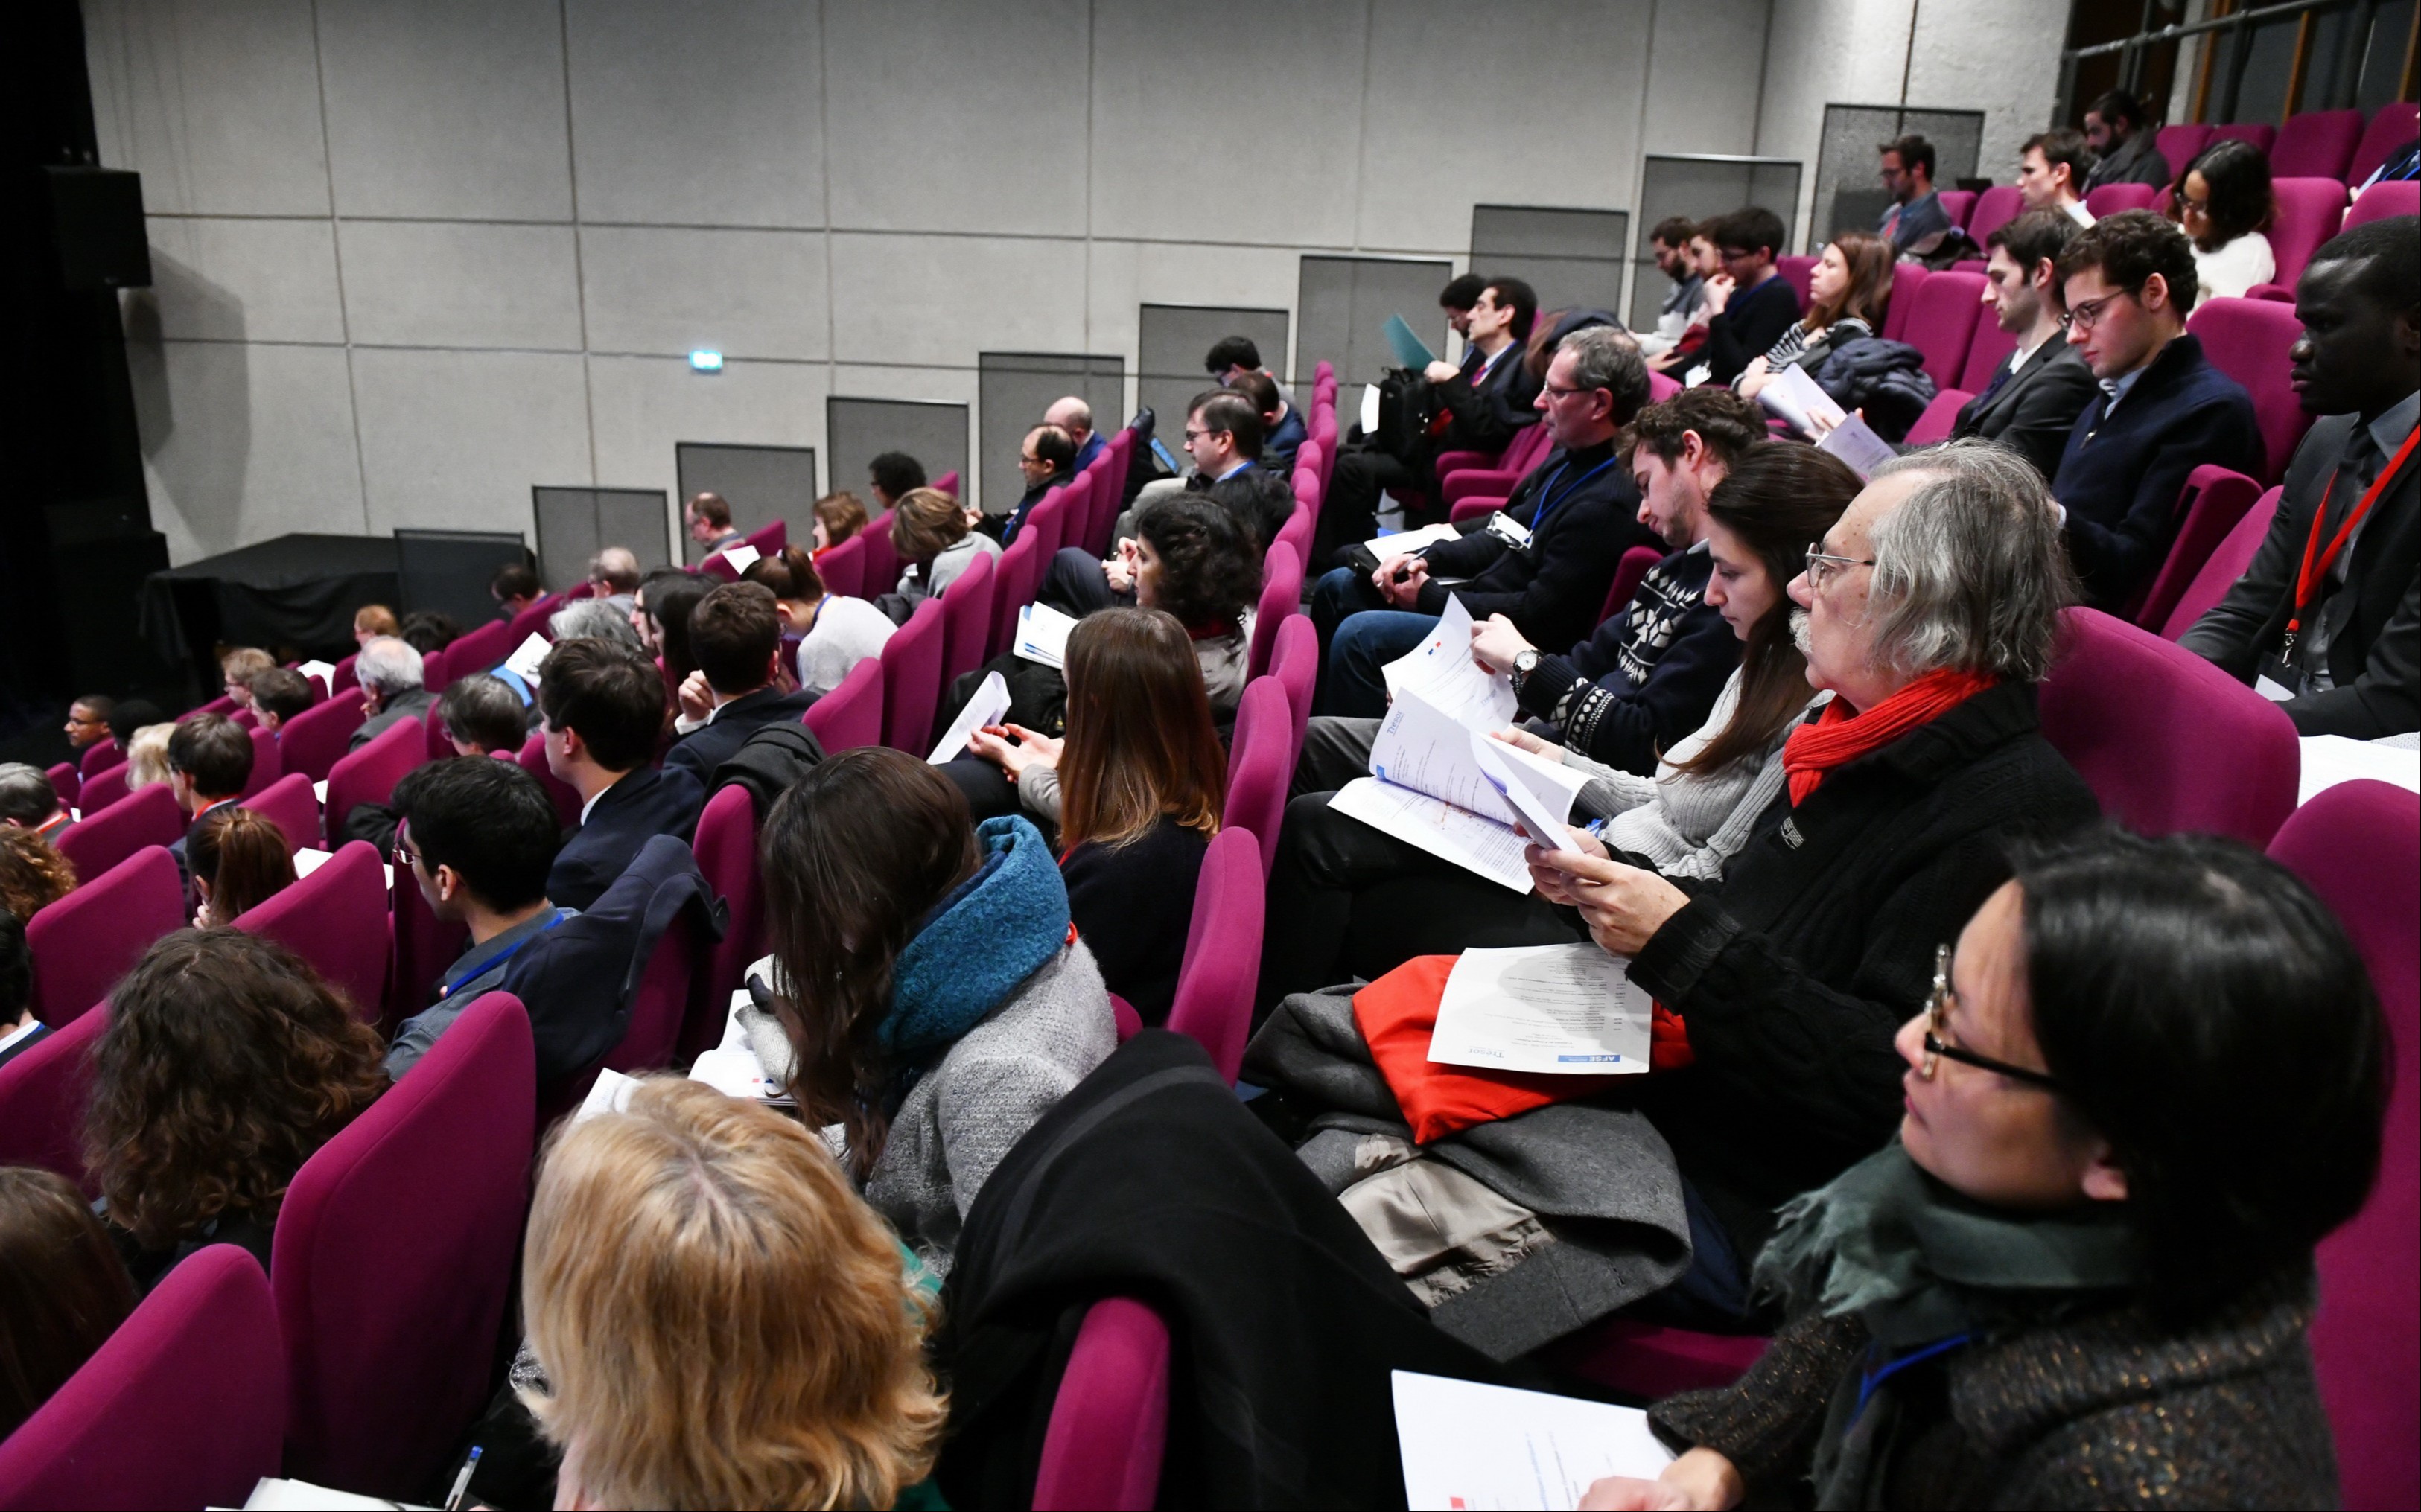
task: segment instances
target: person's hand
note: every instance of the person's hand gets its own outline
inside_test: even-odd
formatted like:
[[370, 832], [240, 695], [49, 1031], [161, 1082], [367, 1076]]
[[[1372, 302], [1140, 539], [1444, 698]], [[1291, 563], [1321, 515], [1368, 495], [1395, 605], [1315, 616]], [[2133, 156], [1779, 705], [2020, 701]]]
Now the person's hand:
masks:
[[207, 929], [212, 927], [209, 903], [206, 901], [197, 906], [192, 921], [193, 927], [199, 929]]
[[1561, 887], [1580, 912], [1594, 940], [1611, 954], [1627, 959], [1633, 958], [1663, 925], [1690, 902], [1688, 895], [1658, 874], [1619, 862], [1566, 851], [1543, 852], [1532, 848], [1524, 860], [1536, 855], [1535, 865], [1557, 868], [1568, 875]]
[[1434, 359], [1424, 368], [1424, 377], [1432, 383], [1443, 383], [1458, 376], [1460, 369], [1453, 365], [1441, 359]]
[[1371, 584], [1384, 596], [1398, 569], [1411, 563], [1416, 562], [1419, 558], [1410, 553], [1399, 553], [1382, 558], [1370, 576]]
[[1566, 753], [1564, 747], [1538, 737], [1523, 727], [1516, 725], [1493, 732], [1492, 738], [1556, 764], [1564, 764]]
[[1116, 555], [1104, 561], [1104, 572], [1109, 587], [1117, 592], [1131, 591], [1134, 584], [1139, 553], [1136, 543], [1132, 538], [1118, 540]]
[[1007, 724], [1000, 727], [1022, 741], [1021, 749], [1027, 755], [1027, 765], [1042, 765], [1055, 767], [1064, 750], [1064, 739], [1049, 737], [1015, 724]]
[[1013, 784], [1031, 766], [1055, 766], [1064, 743], [1012, 724], [984, 726], [970, 735], [969, 747], [973, 754], [1000, 767]]
[[1743, 370], [1738, 382], [1737, 392], [1744, 398], [1754, 399], [1773, 379], [1767, 357], [1761, 354], [1752, 360]]
[[1417, 557], [1398, 558], [1399, 570], [1381, 585], [1381, 591], [1389, 602], [1400, 609], [1410, 610], [1416, 607], [1422, 585], [1429, 580], [1429, 568], [1425, 559]]
[[1735, 288], [1735, 282], [1729, 274], [1720, 273], [1708, 277], [1703, 287], [1702, 295], [1710, 318], [1724, 311]]
[[1475, 658], [1490, 672], [1508, 672], [1521, 652], [1534, 648], [1508, 618], [1500, 614], [1493, 614], [1485, 621], [1474, 625], [1472, 649]]
[[1572, 867], [1577, 861], [1610, 863], [1609, 853], [1603, 844], [1579, 827], [1567, 826], [1568, 841], [1565, 849], [1551, 852], [1534, 844], [1525, 846], [1524, 854], [1535, 890], [1551, 903], [1575, 908], [1579, 901], [1571, 887]]
[[1689, 1449], [1674, 1459], [1654, 1481], [1612, 1475], [1593, 1483], [1579, 1504], [1583, 1509], [1640, 1509], [1644, 1512], [1721, 1512], [1738, 1505], [1744, 1496], [1744, 1486], [1733, 1462], [1717, 1451], [1701, 1446]]
[[703, 722], [711, 716], [714, 708], [712, 691], [702, 671], [693, 671], [684, 678], [678, 691], [678, 698], [681, 718], [692, 723]]
[[1691, 1512], [1695, 1504], [1681, 1489], [1663, 1481], [1608, 1475], [1592, 1483], [1578, 1504], [1585, 1512]]

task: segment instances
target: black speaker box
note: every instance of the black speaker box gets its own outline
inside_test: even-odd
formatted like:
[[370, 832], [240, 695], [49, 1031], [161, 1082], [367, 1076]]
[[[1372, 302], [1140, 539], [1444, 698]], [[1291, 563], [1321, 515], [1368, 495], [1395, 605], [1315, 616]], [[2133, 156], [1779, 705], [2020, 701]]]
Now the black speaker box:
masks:
[[54, 241], [64, 288], [70, 290], [148, 287], [152, 281], [139, 173], [89, 167], [46, 166]]

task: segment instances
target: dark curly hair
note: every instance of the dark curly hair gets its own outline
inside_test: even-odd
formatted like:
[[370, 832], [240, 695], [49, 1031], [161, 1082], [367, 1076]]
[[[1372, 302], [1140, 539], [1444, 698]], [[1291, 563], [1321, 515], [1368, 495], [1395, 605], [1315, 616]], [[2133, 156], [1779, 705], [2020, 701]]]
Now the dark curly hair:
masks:
[[24, 921], [76, 888], [77, 877], [73, 865], [44, 838], [24, 828], [0, 824], [0, 908]]
[[109, 1216], [147, 1249], [165, 1248], [229, 1211], [271, 1224], [300, 1165], [387, 1089], [380, 1037], [308, 964], [273, 941], [226, 927], [169, 934], [148, 951], [111, 994], [110, 1022], [93, 1049], [94, 1085], [84, 1135], [87, 1170], [109, 1205]]
[[1192, 631], [1239, 626], [1245, 608], [1257, 600], [1261, 584], [1260, 563], [1251, 538], [1231, 511], [1203, 493], [1185, 493], [1155, 500], [1141, 511], [1135, 528], [1163, 564], [1152, 607], [1168, 612]]

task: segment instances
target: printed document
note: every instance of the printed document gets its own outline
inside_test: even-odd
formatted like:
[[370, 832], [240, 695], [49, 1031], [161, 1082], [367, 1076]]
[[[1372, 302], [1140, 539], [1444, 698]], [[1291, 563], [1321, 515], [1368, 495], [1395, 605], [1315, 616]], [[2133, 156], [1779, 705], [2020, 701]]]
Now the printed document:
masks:
[[1414, 1508], [1548, 1509], [1570, 1512], [1596, 1480], [1612, 1474], [1654, 1480], [1674, 1457], [1648, 1427], [1646, 1413], [1637, 1409], [1398, 1370], [1390, 1373], [1408, 1504]]
[[1398, 366], [1418, 372], [1426, 368], [1436, 357], [1400, 315], [1390, 315], [1384, 328], [1385, 335]]
[[1064, 614], [1039, 602], [1027, 605], [1020, 613], [1015, 650], [1016, 656], [1055, 668], [1064, 668], [1068, 637], [1078, 621]]
[[1408, 691], [1417, 692], [1429, 704], [1464, 726], [1484, 732], [1503, 728], [1516, 718], [1519, 704], [1506, 674], [1487, 672], [1472, 654], [1473, 617], [1457, 596], [1450, 596], [1446, 610], [1432, 631], [1414, 649], [1381, 669], [1391, 702]]
[[743, 543], [725, 549], [720, 554], [733, 572], [741, 573], [759, 559], [762, 553], [754, 546]]
[[1805, 437], [1814, 438], [1841, 424], [1847, 413], [1812, 378], [1801, 365], [1793, 364], [1773, 374], [1758, 393], [1758, 401], [1766, 411], [1781, 418]]
[[1532, 884], [1523, 857], [1525, 838], [1543, 832], [1560, 845], [1572, 801], [1587, 779], [1582, 773], [1492, 739], [1430, 701], [1418, 688], [1405, 687], [1382, 722], [1370, 757], [1370, 777], [1355, 779], [1331, 798], [1331, 807], [1518, 893], [1527, 893]]
[[970, 737], [980, 728], [998, 724], [1010, 709], [1011, 698], [1001, 672], [993, 669], [985, 678], [929, 757], [929, 764], [939, 765], [967, 755]]
[[539, 683], [539, 668], [551, 649], [551, 644], [543, 634], [533, 631], [502, 663], [505, 668], [519, 677], [534, 690]]
[[2299, 806], [2329, 787], [2344, 782], [2364, 779], [2382, 781], [2411, 790], [2421, 791], [2421, 752], [2333, 735], [2302, 737]]
[[1391, 556], [1419, 553], [1431, 544], [1460, 538], [1462, 532], [1452, 522], [1442, 523], [1382, 535], [1363, 544], [1382, 562]]
[[296, 670], [306, 678], [316, 677], [332, 686], [336, 668], [333, 664], [323, 661], [314, 660], [301, 662]]
[[1433, 1062], [1514, 1071], [1573, 1074], [1624, 1074], [1649, 1070], [1653, 1000], [1628, 981], [1626, 963], [1590, 942], [1562, 945], [1465, 950], [1452, 970], [1440, 1005], [1428, 1059]]
[[1818, 449], [1835, 456], [1865, 479], [1868, 479], [1885, 463], [1899, 455], [1856, 414], [1846, 416], [1817, 442]]

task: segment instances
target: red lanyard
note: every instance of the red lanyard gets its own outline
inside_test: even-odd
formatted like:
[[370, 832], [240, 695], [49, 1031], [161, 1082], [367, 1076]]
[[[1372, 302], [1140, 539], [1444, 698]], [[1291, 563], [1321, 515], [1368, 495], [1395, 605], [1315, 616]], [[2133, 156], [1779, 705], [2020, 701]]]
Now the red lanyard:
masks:
[[2421, 437], [2421, 429], [2411, 432], [2332, 538], [2323, 553], [2319, 547], [2335, 479], [2333, 475], [2315, 516], [2299, 573], [2293, 613], [2285, 631], [2289, 652], [2318, 583], [2330, 571], [2342, 549], [2413, 451], [2416, 437]]

